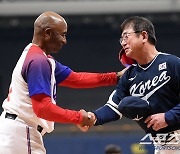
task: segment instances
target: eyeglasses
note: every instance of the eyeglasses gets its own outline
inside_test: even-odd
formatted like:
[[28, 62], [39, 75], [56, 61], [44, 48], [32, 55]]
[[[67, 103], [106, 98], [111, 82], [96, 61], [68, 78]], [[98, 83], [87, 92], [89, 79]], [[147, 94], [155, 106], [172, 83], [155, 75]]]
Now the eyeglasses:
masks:
[[126, 41], [128, 40], [129, 36], [133, 33], [138, 33], [142, 31], [133, 31], [135, 32], [124, 33], [121, 37], [119, 41], [119, 42], [121, 45], [123, 40]]

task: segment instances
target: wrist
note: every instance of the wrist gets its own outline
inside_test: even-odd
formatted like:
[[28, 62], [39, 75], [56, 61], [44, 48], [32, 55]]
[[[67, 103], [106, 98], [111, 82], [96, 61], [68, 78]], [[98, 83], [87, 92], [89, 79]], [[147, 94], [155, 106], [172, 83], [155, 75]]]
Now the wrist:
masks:
[[79, 110], [78, 112], [79, 116], [78, 119], [77, 124], [81, 124], [83, 120], [83, 116], [81, 112]]
[[120, 72], [116, 72], [117, 82], [118, 82], [122, 75], [122, 73]]

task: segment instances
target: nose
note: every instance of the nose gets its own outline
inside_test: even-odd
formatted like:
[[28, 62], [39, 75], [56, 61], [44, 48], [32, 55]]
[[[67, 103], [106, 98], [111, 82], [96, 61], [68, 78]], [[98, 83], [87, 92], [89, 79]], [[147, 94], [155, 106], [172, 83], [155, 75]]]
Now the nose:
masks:
[[62, 40], [63, 45], [66, 45], [67, 43], [67, 39], [64, 37]]
[[122, 47], [126, 45], [127, 43], [123, 38], [121, 44]]

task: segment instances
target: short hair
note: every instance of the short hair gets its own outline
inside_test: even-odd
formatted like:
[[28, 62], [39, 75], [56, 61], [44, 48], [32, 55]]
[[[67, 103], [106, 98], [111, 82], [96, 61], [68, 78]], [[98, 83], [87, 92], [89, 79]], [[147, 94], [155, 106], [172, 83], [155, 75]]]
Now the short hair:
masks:
[[133, 31], [140, 31], [138, 32], [145, 31], [148, 33], [149, 37], [148, 39], [149, 43], [150, 43], [154, 45], [156, 45], [157, 39], [156, 39], [154, 26], [151, 21], [146, 18], [137, 16], [133, 16], [128, 18], [121, 24], [121, 28], [122, 32], [126, 27], [131, 27], [135, 30]]
[[121, 150], [120, 146], [114, 144], [110, 144], [106, 146], [105, 149], [105, 154], [121, 154]]

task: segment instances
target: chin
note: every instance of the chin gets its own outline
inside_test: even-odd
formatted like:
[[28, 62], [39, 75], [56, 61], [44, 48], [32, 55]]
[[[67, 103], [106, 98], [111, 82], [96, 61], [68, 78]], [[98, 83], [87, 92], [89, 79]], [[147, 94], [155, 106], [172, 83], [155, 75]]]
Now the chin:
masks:
[[127, 57], [132, 58], [132, 50], [130, 49], [125, 51]]
[[58, 53], [61, 49], [61, 47], [54, 49], [54, 53]]
[[58, 53], [62, 48], [62, 46], [60, 46], [57, 50]]
[[131, 57], [131, 53], [130, 52], [126, 52], [126, 56], [129, 57]]
[[55, 51], [53, 52], [56, 53], [57, 53], [61, 50], [57, 50]]

